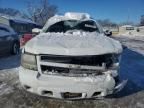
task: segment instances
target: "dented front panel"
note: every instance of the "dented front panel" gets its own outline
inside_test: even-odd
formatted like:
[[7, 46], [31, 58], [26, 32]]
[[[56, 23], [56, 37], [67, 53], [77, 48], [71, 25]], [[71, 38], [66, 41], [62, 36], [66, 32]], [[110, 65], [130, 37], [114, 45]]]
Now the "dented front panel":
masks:
[[[115, 67], [113, 70], [113, 65], [110, 66], [112, 67], [106, 67], [106, 63], [105, 65], [99, 64], [99, 66], [89, 66], [86, 70], [86, 68], [83, 69], [83, 67], [87, 67], [89, 64], [80, 63], [84, 65], [83, 66], [79, 65], [75, 65], [80, 62], [76, 62], [75, 64], [63, 64], [65, 63], [69, 63], [67, 62], [62, 60], [63, 62], [64, 63], [54, 63], [51, 58], [51, 62], [48, 61], [43, 59], [42, 58], [43, 55], [37, 55], [37, 61], [38, 71], [34, 71], [26, 69], [22, 67], [20, 69], [20, 80], [22, 84], [27, 91], [35, 93], [44, 96], [53, 97], [55, 98], [72, 99], [91, 98], [102, 97], [112, 93], [116, 85], [117, 85], [114, 78], [118, 76], [118, 73]], [[48, 66], [52, 66], [51, 70], [45, 69], [44, 71], [42, 68], [43, 65]], [[58, 70], [55, 70], [55, 66], [58, 69], [63, 67], [64, 68], [68, 70], [62, 70], [58, 72]], [[71, 69], [75, 72], [70, 71]]]
[[[63, 16], [55, 16], [50, 19], [45, 26], [40, 34], [28, 42], [25, 46], [22, 53], [22, 63], [20, 69], [19, 75], [20, 81], [23, 86], [27, 91], [38, 94], [42, 96], [46, 96], [51, 97], [65, 99], [76, 99], [89, 98], [102, 97], [116, 92], [122, 89], [126, 83], [126, 81], [119, 83], [117, 79], [119, 74], [118, 71], [119, 69], [120, 55], [122, 52], [122, 47], [120, 42], [105, 36], [97, 24], [94, 20], [90, 18], [88, 14], [72, 14], [68, 13], [67, 15]], [[57, 32], [50, 32], [49, 27], [57, 23], [62, 22], [67, 24], [65, 26], [63, 25], [62, 32], [57, 31]], [[83, 24], [84, 27], [77, 26]], [[92, 25], [87, 25], [88, 23], [92, 23]], [[69, 29], [66, 28], [69, 24]], [[63, 29], [64, 27], [66, 27], [64, 31]], [[58, 29], [53, 29], [55, 31]]]

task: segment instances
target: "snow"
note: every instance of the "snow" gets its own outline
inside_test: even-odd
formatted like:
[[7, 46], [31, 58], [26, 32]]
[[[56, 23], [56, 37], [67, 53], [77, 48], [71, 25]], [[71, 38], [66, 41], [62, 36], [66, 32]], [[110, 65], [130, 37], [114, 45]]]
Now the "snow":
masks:
[[104, 80], [105, 79], [106, 81], [106, 76], [102, 75], [104, 76], [100, 76], [92, 77], [94, 76], [89, 77], [91, 76], [87, 77], [79, 78], [80, 77], [73, 79], [78, 83], [80, 83], [82, 81], [86, 83], [91, 83], [95, 82], [96, 83]]
[[[72, 13], [69, 12], [64, 15], [65, 16], [55, 15], [55, 16], [50, 18], [45, 25], [42, 30], [42, 31], [39, 36], [38, 36], [27, 43], [25, 49], [29, 52], [38, 54], [43, 52], [43, 54], [47, 54], [64, 55], [97, 55], [111, 53], [120, 53], [123, 51], [119, 42], [109, 38], [105, 36], [103, 36], [103, 33], [94, 33], [78, 31], [70, 31], [66, 33], [42, 33], [45, 31], [52, 25], [58, 22], [68, 20], [73, 20], [73, 19], [81, 21], [92, 20], [94, 20], [90, 18], [90, 15], [86, 13]], [[99, 27], [100, 29], [102, 28], [100, 27]], [[98, 23], [97, 25], [99, 26]]]
[[3, 84], [0, 84], [0, 96], [3, 95], [9, 94], [9, 93], [13, 92], [13, 87], [9, 86], [5, 83], [1, 83]]
[[[17, 84], [18, 82], [18, 78], [17, 80], [18, 74], [18, 69], [16, 68], [10, 68], [12, 69], [8, 69], [0, 70], [0, 96], [6, 95], [14, 92], [14, 86], [11, 86]], [[7, 63], [7, 67], [10, 67], [8, 65]], [[2, 62], [1, 60], [0, 64]], [[1, 64], [0, 66], [2, 67]], [[10, 62], [9, 64], [11, 64]], [[12, 61], [12, 58], [11, 59]]]
[[11, 18], [9, 19], [15, 21], [13, 22], [22, 23], [29, 23], [36, 24], [36, 23], [30, 20], [21, 18]]
[[131, 25], [122, 25], [124, 26], [120, 26], [123, 27], [135, 27]]
[[[134, 30], [127, 30], [125, 29], [121, 31], [121, 29], [118, 35], [119, 36], [127, 37], [132, 38], [140, 37], [144, 37], [144, 26], [140, 26], [138, 27], [134, 27]], [[129, 26], [132, 27], [130, 25], [126, 25], [121, 27], [125, 27]], [[139, 29], [139, 32], [137, 32], [137, 29]]]
[[117, 41], [111, 38], [105, 36], [96, 32], [91, 33], [87, 32], [83, 32], [77, 31], [79, 32], [67, 33], [42, 33], [28, 42], [25, 46], [25, 51], [32, 53], [41, 54], [46, 54], [63, 55], [97, 55], [111, 53], [120, 53], [122, 52], [122, 48], [120, 43]]
[[131, 38], [136, 37], [142, 37], [143, 36], [144, 38], [144, 32], [131, 31], [127, 31], [123, 33], [121, 33], [117, 34], [122, 36], [129, 37], [133, 37]]
[[[0, 95], [0, 106], [3, 108], [22, 108], [20, 107], [29, 108], [38, 108], [43, 107], [41, 108], [54, 107], [61, 107], [66, 108], [64, 107], [77, 108], [81, 107], [84, 108], [90, 107], [111, 108], [115, 107], [120, 108], [135, 108], [140, 107], [138, 108], [143, 108], [144, 104], [144, 100], [143, 102], [144, 96], [144, 56], [140, 53], [137, 51], [132, 51], [131, 49], [131, 45], [135, 46], [135, 50], [141, 50], [141, 52], [144, 52], [143, 45], [144, 47], [144, 42], [139, 42], [144, 40], [144, 38], [140, 38], [139, 41], [135, 40], [131, 38], [122, 37], [124, 38], [122, 39], [118, 39], [124, 41], [124, 43], [129, 43], [129, 49], [124, 49], [124, 51], [122, 55], [122, 59], [120, 65], [121, 66], [120, 71], [120, 75], [121, 79], [128, 79], [128, 83], [122, 92], [121, 92], [114, 97], [115, 96], [104, 98], [106, 99], [98, 100], [91, 100], [71, 101], [66, 101], [54, 99], [40, 97], [27, 92], [21, 88], [19, 83], [18, 76], [18, 69], [20, 62], [20, 56], [11, 56], [0, 58], [0, 85], [1, 89], [0, 93], [4, 95]], [[142, 48], [138, 46], [141, 44]]]
[[144, 46], [143, 48], [144, 44], [143, 45], [144, 41], [144, 36], [125, 36], [119, 35], [121, 36], [115, 36], [116, 39], [119, 39], [124, 46], [128, 46], [126, 47], [141, 54], [144, 55]]
[[90, 15], [86, 13], [79, 13], [71, 12], [67, 12], [66, 14], [65, 12], [65, 17], [66, 17], [70, 19], [74, 19], [81, 20], [86, 19], [90, 19]]
[[20, 55], [16, 56], [11, 56], [5, 55], [7, 56], [1, 56], [0, 59], [0, 96], [9, 94], [14, 92], [14, 86], [12, 85], [17, 85], [19, 83], [18, 78], [18, 70], [19, 72], [18, 68], [20, 64]]
[[41, 29], [35, 28], [33, 30], [32, 28], [32, 33], [40, 33], [41, 31]]
[[46, 22], [45, 26], [44, 26], [42, 31], [44, 31], [50, 26], [58, 22], [66, 20], [72, 20], [72, 19], [84, 21], [85, 20], [89, 20], [87, 19], [91, 20], [93, 19], [90, 19], [90, 15], [86, 13], [71, 13], [69, 12], [64, 15], [66, 16], [56, 15], [52, 17]]

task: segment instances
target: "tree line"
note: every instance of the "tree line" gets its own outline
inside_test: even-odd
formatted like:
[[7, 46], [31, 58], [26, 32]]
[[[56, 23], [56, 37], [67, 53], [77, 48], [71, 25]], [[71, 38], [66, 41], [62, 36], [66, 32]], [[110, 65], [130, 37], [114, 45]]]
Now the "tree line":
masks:
[[[47, 19], [48, 19], [53, 16], [58, 12], [58, 7], [55, 5], [50, 4], [48, 0], [37, 0], [38, 2], [39, 3], [35, 3], [34, 4], [35, 0], [29, 0], [25, 3], [27, 3], [27, 6], [26, 11], [28, 12], [22, 12], [18, 10], [10, 8], [0, 8], [0, 14], [10, 15], [11, 16], [24, 18], [29, 19], [43, 26], [46, 23]], [[113, 22], [108, 19], [100, 20], [101, 19], [97, 20], [102, 26], [106, 27], [110, 26], [112, 27], [124, 25], [134, 25], [134, 23], [132, 22], [123, 22], [118, 24], [114, 22]], [[144, 26], [144, 15], [141, 16], [141, 17], [138, 25], [143, 26]]]
[[37, 23], [38, 24], [43, 26], [46, 23], [47, 19], [55, 15], [58, 11], [57, 6], [55, 5], [50, 4], [48, 1], [49, 0], [37, 0], [38, 3], [37, 4], [33, 2], [35, 2], [35, 0], [29, 0], [26, 2], [27, 4], [26, 12], [22, 12], [16, 9], [8, 8], [0, 8], [0, 14], [8, 15], [11, 16], [15, 17], [19, 17], [32, 20], [33, 21]]

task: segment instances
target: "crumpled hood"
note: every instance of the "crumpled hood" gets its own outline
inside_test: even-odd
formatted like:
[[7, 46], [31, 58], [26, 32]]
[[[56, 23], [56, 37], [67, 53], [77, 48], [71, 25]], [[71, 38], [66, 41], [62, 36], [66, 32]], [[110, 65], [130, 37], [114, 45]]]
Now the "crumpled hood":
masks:
[[76, 32], [71, 34], [69, 33], [42, 33], [29, 41], [25, 46], [25, 51], [30, 53], [39, 54], [44, 54], [61, 55], [98, 55], [112, 53], [120, 53], [122, 52], [122, 48], [121, 44], [117, 41], [111, 38], [107, 37], [102, 34], [96, 33], [97, 32], [91, 33], [87, 33], [83, 32], [81, 33], [77, 32], [76, 34]]

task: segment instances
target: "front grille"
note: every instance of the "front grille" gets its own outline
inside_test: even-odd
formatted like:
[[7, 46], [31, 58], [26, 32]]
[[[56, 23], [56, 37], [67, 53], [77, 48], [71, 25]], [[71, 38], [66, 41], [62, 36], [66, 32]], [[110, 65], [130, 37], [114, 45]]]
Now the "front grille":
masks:
[[57, 67], [51, 66], [47, 66], [41, 65], [41, 69], [43, 72], [48, 71], [49, 72], [53, 72], [64, 73], [68, 73], [69, 71], [69, 69], [67, 68]]
[[91, 75], [91, 74], [96, 75], [100, 75], [104, 74], [101, 72], [105, 71], [108, 66], [112, 65], [112, 54], [104, 54], [106, 55], [101, 55], [85, 56], [69, 56], [53, 55], [40, 55], [40, 59], [41, 65], [40, 63], [41, 72], [44, 74], [54, 74], [70, 76], [81, 76], [82, 74]]
[[104, 55], [100, 55], [84, 56], [70, 56], [54, 55], [41, 55], [41, 61], [48, 62], [60, 63], [71, 64], [82, 65], [97, 66], [102, 66], [103, 63], [107, 63], [108, 66], [112, 61], [111, 58], [112, 58], [112, 54], [106, 54]]
[[104, 74], [100, 71], [91, 70], [81, 69], [72, 69], [60, 67], [51, 66], [47, 66], [41, 65], [41, 69], [43, 74], [54, 75], [71, 76], [69, 77], [83, 77], [89, 75], [90, 76], [91, 75], [95, 75], [95, 76]]

